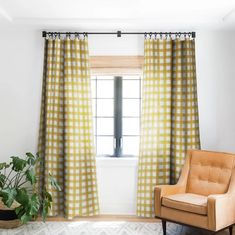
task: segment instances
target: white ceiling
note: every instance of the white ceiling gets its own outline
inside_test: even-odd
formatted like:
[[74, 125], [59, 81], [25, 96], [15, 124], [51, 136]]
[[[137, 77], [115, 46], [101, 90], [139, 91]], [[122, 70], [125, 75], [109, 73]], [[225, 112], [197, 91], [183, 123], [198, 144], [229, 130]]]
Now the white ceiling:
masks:
[[153, 30], [189, 30], [212, 29], [235, 29], [235, 0], [152, 0], [60, 0], [0, 0], [0, 25], [5, 25], [33, 27], [41, 29], [59, 29], [74, 28], [82, 30], [119, 30], [117, 29], [133, 31], [136, 30], [142, 31]]

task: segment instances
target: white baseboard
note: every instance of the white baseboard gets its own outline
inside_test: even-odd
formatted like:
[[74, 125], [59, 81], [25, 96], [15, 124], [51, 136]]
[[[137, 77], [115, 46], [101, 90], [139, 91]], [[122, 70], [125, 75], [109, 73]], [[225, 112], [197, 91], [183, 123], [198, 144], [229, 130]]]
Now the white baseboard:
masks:
[[100, 214], [104, 214], [111, 215], [115, 214], [128, 215], [136, 215], [136, 205], [134, 204], [126, 203], [122, 203], [124, 204], [119, 204], [113, 205], [115, 204], [110, 204], [100, 205]]

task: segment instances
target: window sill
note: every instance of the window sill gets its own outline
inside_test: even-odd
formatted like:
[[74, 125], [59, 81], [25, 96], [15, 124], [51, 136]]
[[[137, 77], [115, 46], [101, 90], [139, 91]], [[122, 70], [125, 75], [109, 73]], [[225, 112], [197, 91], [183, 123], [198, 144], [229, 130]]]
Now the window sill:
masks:
[[138, 163], [138, 157], [98, 157], [96, 158], [97, 166], [98, 167], [131, 167], [137, 167]]

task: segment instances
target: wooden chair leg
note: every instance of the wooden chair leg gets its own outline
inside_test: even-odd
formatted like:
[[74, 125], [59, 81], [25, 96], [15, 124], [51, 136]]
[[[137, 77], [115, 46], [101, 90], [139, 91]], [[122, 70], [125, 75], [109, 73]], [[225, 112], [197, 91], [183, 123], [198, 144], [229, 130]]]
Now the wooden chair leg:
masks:
[[232, 235], [233, 233], [233, 226], [230, 226], [229, 229], [229, 234]]
[[166, 235], [166, 221], [164, 220], [162, 220], [162, 225], [163, 235]]

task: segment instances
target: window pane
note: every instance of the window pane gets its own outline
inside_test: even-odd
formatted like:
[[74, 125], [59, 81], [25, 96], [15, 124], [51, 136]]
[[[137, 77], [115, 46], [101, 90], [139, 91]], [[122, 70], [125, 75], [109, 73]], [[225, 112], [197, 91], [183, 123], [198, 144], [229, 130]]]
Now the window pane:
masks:
[[139, 137], [123, 137], [123, 154], [128, 155], [133, 155], [138, 156], [139, 154]]
[[97, 155], [106, 155], [104, 154], [112, 155], [113, 153], [113, 137], [97, 137]]
[[[94, 122], [94, 133], [96, 136], [96, 143], [97, 155], [112, 155], [114, 150], [113, 147], [114, 123], [114, 76], [94, 76], [92, 78], [98, 79], [91, 82], [92, 90], [92, 97], [96, 99], [92, 99]], [[140, 76], [136, 75], [131, 75], [129, 76], [123, 76], [123, 88], [122, 92], [123, 96], [123, 101], [122, 99], [123, 107], [122, 129], [123, 137], [123, 155], [134, 155], [138, 156], [139, 152], [139, 135], [140, 117], [139, 119], [140, 111]]]
[[97, 98], [113, 98], [114, 96], [114, 87], [113, 87], [114, 85], [113, 80], [97, 80]]
[[91, 80], [91, 92], [92, 98], [96, 98], [96, 80]]
[[138, 99], [123, 99], [123, 114], [124, 118], [126, 116], [139, 116], [140, 109], [139, 105], [140, 107], [140, 100]]
[[139, 98], [140, 94], [140, 90], [139, 90], [140, 88], [139, 83], [141, 82], [138, 80], [123, 80], [123, 98]]
[[97, 102], [97, 116], [111, 116], [111, 118], [114, 114], [113, 115], [114, 109], [114, 103], [113, 99], [98, 99]]
[[92, 115], [95, 116], [96, 116], [96, 99], [92, 99]]
[[123, 135], [139, 135], [139, 118], [123, 118]]
[[96, 118], [93, 118], [93, 132], [95, 136], [96, 134]]
[[97, 118], [97, 135], [113, 135], [113, 118]]

